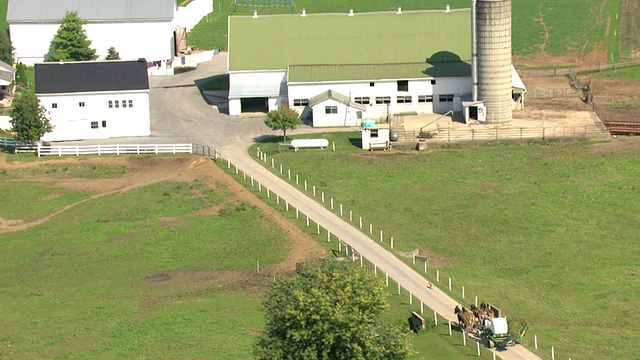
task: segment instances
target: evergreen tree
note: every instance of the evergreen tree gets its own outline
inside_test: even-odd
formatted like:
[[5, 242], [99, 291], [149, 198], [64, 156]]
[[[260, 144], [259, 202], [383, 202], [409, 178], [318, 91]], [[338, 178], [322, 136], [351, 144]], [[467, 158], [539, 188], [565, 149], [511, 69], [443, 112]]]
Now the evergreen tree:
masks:
[[107, 57], [106, 55], [105, 60], [120, 60], [120, 56], [119, 54], [114, 47], [110, 47], [108, 50]]
[[23, 88], [24, 88], [28, 87], [28, 83], [26, 75], [26, 67], [27, 66], [22, 63], [18, 63], [16, 70], [15, 77], [15, 81], [17, 86]]
[[12, 131], [17, 133], [16, 139], [30, 143], [37, 141], [46, 133], [51, 132], [53, 128], [43, 106], [40, 105], [39, 100], [33, 91], [23, 91], [14, 101], [10, 117], [10, 122], [12, 125]]
[[96, 51], [90, 47], [91, 42], [88, 38], [83, 26], [86, 22], [81, 19], [76, 11], [71, 11], [66, 13], [56, 34], [51, 42], [49, 53], [45, 57], [45, 61], [49, 62], [62, 61], [81, 61], [94, 60], [97, 58]]
[[13, 66], [13, 48], [9, 37], [6, 31], [0, 31], [0, 61]]

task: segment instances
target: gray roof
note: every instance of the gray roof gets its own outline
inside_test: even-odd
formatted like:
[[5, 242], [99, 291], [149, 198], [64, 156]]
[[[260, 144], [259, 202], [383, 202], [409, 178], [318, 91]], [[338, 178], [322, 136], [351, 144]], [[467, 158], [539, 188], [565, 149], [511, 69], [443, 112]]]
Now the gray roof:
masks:
[[165, 19], [173, 19], [175, 7], [175, 0], [9, 0], [7, 11], [7, 22], [12, 23], [27, 22], [45, 23], [58, 22], [64, 17], [66, 12], [76, 10], [81, 18], [89, 22], [100, 21], [158, 20]]
[[349, 97], [333, 90], [328, 90], [324, 92], [309, 99], [309, 105], [312, 107], [326, 100], [331, 99], [344, 105], [364, 111], [367, 109], [365, 105], [354, 103], [356, 102], [351, 102]]
[[12, 66], [1, 61], [0, 62], [0, 73], [4, 72], [8, 72], [12, 74], [16, 72], [16, 69]]
[[147, 71], [147, 63], [143, 61], [101, 61], [96, 62], [43, 63], [35, 64], [35, 84], [36, 94], [52, 94], [86, 92], [113, 91], [142, 90], [149, 90], [149, 85]]

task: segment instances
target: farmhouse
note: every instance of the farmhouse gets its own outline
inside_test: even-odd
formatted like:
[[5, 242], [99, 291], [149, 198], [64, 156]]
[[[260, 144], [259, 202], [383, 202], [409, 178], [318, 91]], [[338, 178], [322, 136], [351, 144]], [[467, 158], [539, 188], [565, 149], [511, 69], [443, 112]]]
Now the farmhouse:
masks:
[[175, 26], [173, 22], [176, 11], [175, 0], [148, 0], [144, 1], [128, 0], [9, 0], [7, 12], [7, 21], [9, 25], [10, 37], [15, 50], [15, 60], [30, 65], [38, 62], [42, 62], [50, 47], [50, 43], [58, 29], [61, 21], [67, 11], [77, 10], [81, 19], [88, 21], [84, 26], [92, 45], [100, 57], [106, 56], [108, 48], [115, 47], [122, 59], [135, 60], [143, 57], [149, 61], [159, 61], [171, 59], [174, 53], [174, 34]]
[[403, 11], [399, 7], [397, 12], [326, 14], [307, 14], [303, 8], [302, 14], [278, 15], [229, 16], [229, 114], [236, 115], [251, 111], [270, 111], [286, 105], [297, 110], [303, 118], [312, 119], [313, 126], [358, 126], [363, 118], [384, 119], [394, 114], [445, 113], [452, 110], [468, 117], [477, 115], [464, 109], [482, 102], [472, 102], [472, 9], [452, 9], [416, 11]]
[[51, 133], [45, 134], [42, 140], [53, 141], [109, 138], [113, 137], [150, 136], [149, 85], [146, 65], [145, 61], [106, 61], [100, 62], [43, 63], [35, 64], [35, 80], [36, 94], [42, 106], [47, 110], [54, 129]]

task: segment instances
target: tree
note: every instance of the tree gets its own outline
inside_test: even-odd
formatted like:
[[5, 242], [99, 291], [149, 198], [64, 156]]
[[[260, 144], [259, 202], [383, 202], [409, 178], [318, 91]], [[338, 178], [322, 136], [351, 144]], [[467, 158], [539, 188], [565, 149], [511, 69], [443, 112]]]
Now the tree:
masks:
[[91, 42], [88, 38], [83, 26], [86, 22], [82, 20], [76, 11], [68, 11], [65, 16], [61, 21], [61, 24], [51, 43], [49, 52], [45, 57], [45, 61], [49, 62], [62, 61], [83, 61], [94, 60], [97, 58], [96, 51], [90, 47]]
[[107, 57], [106, 55], [105, 60], [120, 60], [120, 56], [119, 54], [114, 47], [110, 47], [108, 50]]
[[303, 123], [299, 115], [295, 110], [288, 108], [283, 108], [276, 110], [270, 111], [267, 115], [267, 119], [265, 119], [265, 124], [273, 130], [283, 130], [283, 141], [286, 141], [286, 136], [287, 130], [293, 130]]
[[399, 325], [395, 326], [383, 323], [379, 317], [389, 306], [386, 300], [386, 294], [383, 283], [370, 272], [347, 261], [338, 261], [331, 258], [304, 263], [302, 272], [290, 277], [279, 277], [270, 287], [266, 295], [264, 305], [266, 321], [266, 332], [259, 337], [254, 352], [257, 359], [355, 360], [404, 359], [409, 352], [406, 332]]
[[15, 77], [16, 85], [21, 88], [26, 88], [28, 87], [28, 83], [26, 73], [26, 67], [27, 66], [22, 63], [18, 63], [16, 70]]
[[13, 66], [13, 48], [9, 37], [6, 31], [0, 31], [0, 61]]
[[22, 91], [13, 104], [10, 122], [12, 125], [12, 129], [17, 135], [17, 139], [23, 141], [31, 143], [37, 141], [46, 133], [51, 132], [53, 128], [43, 106], [40, 105], [39, 100], [33, 91]]

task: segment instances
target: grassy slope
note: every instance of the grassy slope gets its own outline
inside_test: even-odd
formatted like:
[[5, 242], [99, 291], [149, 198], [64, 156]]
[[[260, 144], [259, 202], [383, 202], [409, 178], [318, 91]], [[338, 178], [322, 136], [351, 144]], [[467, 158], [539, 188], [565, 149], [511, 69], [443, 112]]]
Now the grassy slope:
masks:
[[[633, 353], [632, 336], [638, 330], [635, 308], [639, 305], [634, 255], [640, 248], [635, 239], [640, 221], [640, 195], [634, 184], [640, 172], [635, 163], [637, 152], [622, 155], [608, 154], [590, 154], [591, 146], [586, 144], [522, 145], [517, 144], [438, 150], [429, 154], [409, 153], [392, 156], [355, 156], [340, 152], [316, 151], [273, 153], [288, 167], [350, 210], [395, 238], [396, 250], [429, 249], [443, 265], [442, 278], [451, 276], [457, 289], [465, 284], [467, 294], [494, 302], [510, 315], [525, 318], [533, 326], [529, 335], [538, 334], [540, 346], [556, 346], [556, 356], [582, 358], [628, 358]], [[358, 139], [359, 133], [332, 135], [339, 150], [355, 151], [349, 139]], [[613, 338], [602, 333], [617, 334]], [[270, 148], [262, 143], [262, 150]]]
[[[0, 234], [0, 281], [3, 285], [0, 306], [3, 310], [3, 329], [0, 333], [0, 358], [10, 359], [68, 357], [110, 358], [140, 356], [155, 358], [184, 358], [249, 359], [254, 337], [251, 333], [264, 327], [259, 310], [261, 289], [236, 289], [232, 284], [213, 287], [188, 277], [194, 270], [238, 270], [254, 268], [257, 253], [264, 265], [284, 260], [285, 236], [255, 209], [234, 202], [234, 198], [223, 189], [209, 190], [197, 183], [167, 183], [157, 184], [126, 193], [107, 196], [78, 205], [43, 225], [21, 232]], [[57, 189], [39, 188], [31, 183], [13, 198], [23, 197], [24, 201], [12, 201], [14, 207], [32, 208], [31, 202], [42, 196], [46, 199], [51, 191], [59, 195], [58, 200], [82, 196]], [[161, 218], [180, 216], [209, 206], [227, 206], [224, 215], [209, 217], [195, 216], [182, 218], [167, 226]], [[143, 278], [171, 271], [179, 271], [185, 278], [159, 283], [148, 283]], [[18, 217], [27, 211], [4, 209], [0, 215]]]

